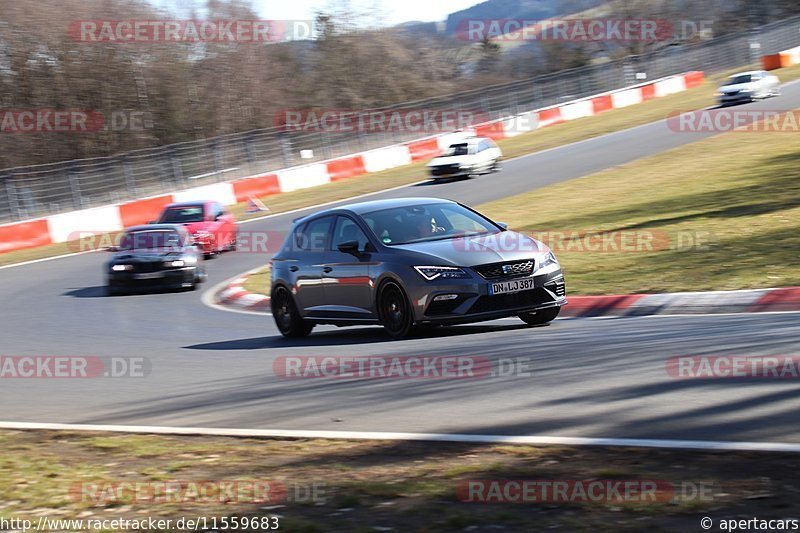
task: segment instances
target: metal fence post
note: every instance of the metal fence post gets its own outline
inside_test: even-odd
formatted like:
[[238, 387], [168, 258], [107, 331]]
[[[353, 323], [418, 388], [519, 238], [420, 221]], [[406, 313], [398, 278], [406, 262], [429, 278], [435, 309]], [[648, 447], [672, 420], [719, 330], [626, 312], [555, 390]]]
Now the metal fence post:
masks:
[[66, 175], [69, 183], [72, 196], [73, 204], [76, 210], [81, 210], [83, 207], [83, 201], [80, 189], [80, 185], [77, 178], [74, 174], [71, 167], [67, 167], [65, 170]]

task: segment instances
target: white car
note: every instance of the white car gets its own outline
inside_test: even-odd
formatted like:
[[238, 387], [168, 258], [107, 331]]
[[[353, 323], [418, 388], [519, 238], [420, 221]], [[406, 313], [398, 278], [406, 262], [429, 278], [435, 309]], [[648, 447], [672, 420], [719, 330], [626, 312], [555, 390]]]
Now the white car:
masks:
[[471, 177], [481, 174], [485, 174], [500, 170], [500, 161], [502, 157], [502, 151], [492, 139], [481, 137], [471, 137], [449, 146], [445, 153], [429, 162], [427, 166], [433, 179], [457, 177]]
[[780, 81], [777, 76], [770, 74], [766, 71], [750, 71], [734, 75], [729, 77], [727, 82], [720, 87], [715, 95], [718, 97], [719, 104], [723, 106], [738, 103], [751, 101], [772, 96], [778, 96], [780, 93]]

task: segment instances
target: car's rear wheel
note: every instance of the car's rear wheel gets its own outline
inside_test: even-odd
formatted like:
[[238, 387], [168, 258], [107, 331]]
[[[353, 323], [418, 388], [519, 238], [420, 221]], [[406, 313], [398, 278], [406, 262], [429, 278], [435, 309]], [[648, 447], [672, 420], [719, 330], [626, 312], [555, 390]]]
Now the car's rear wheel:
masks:
[[556, 319], [560, 312], [560, 307], [554, 307], [533, 312], [520, 314], [519, 318], [529, 325], [544, 325]]
[[278, 286], [272, 291], [271, 300], [271, 309], [276, 325], [283, 336], [290, 338], [304, 337], [309, 335], [313, 329], [314, 324], [302, 319], [291, 294], [284, 286]]
[[380, 321], [387, 333], [392, 337], [398, 338], [407, 336], [411, 330], [413, 323], [412, 311], [407, 298], [401, 287], [397, 283], [389, 281], [383, 284], [379, 293], [378, 300], [378, 306]]

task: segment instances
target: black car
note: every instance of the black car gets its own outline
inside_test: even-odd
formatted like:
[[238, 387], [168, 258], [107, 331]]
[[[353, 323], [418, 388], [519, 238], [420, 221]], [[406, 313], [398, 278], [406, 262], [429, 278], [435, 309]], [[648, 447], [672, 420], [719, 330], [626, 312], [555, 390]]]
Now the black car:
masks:
[[161, 288], [186, 288], [193, 289], [206, 278], [202, 251], [194, 242], [192, 237], [183, 226], [170, 224], [152, 224], [129, 228], [122, 237], [118, 247], [114, 248], [115, 254], [107, 263], [106, 270], [108, 294], [114, 295], [133, 290]]

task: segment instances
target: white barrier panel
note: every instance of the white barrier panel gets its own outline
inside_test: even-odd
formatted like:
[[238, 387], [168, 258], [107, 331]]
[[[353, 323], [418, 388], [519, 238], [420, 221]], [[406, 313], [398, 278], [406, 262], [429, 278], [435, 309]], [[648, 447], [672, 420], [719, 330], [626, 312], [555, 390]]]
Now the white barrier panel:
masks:
[[232, 183], [225, 182], [221, 183], [211, 184], [173, 193], [174, 201], [176, 202], [213, 201], [217, 201], [224, 205], [232, 205], [236, 203], [236, 199]]
[[77, 232], [92, 233], [102, 233], [123, 230], [119, 209], [117, 205], [111, 205], [59, 214], [47, 217], [48, 228], [52, 242], [57, 243], [65, 242], [76, 239]]
[[585, 100], [565, 105], [561, 107], [561, 114], [563, 119], [567, 121], [587, 117], [594, 115], [593, 106], [591, 100]]
[[365, 169], [367, 173], [377, 172], [392, 168], [407, 165], [412, 163], [410, 151], [407, 146], [401, 145], [377, 149], [362, 153]]
[[676, 76], [678, 77], [669, 78], [655, 83], [655, 96], [660, 97], [672, 94], [686, 90], [685, 80], [684, 76]]
[[611, 93], [613, 108], [621, 108], [637, 104], [642, 102], [642, 93], [640, 88], [637, 88]]
[[534, 111], [531, 111], [526, 113], [522, 113], [512, 117], [503, 120], [504, 137], [514, 137], [518, 135], [536, 130], [539, 126], [538, 119], [538, 113]]
[[283, 193], [330, 183], [330, 177], [325, 164], [313, 164], [300, 167], [277, 171], [278, 180], [280, 188]]
[[800, 47], [796, 47], [794, 48], [788, 49], [780, 53], [789, 55], [793, 64], [800, 63]]

